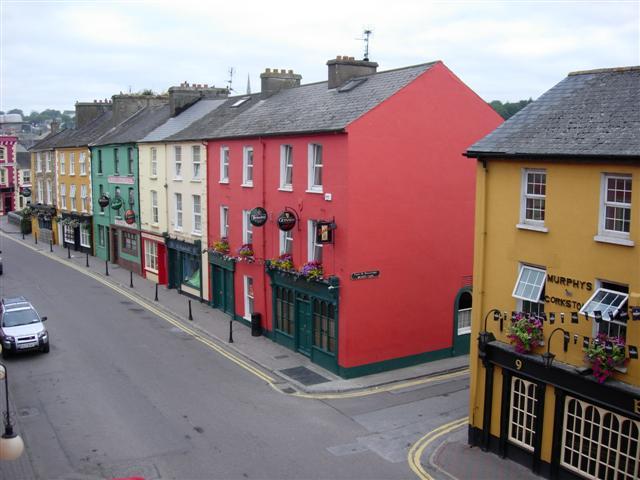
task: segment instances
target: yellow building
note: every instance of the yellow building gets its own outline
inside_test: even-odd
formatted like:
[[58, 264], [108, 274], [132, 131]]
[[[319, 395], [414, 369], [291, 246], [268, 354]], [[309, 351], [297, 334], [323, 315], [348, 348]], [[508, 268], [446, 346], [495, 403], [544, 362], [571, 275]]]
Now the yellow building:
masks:
[[[477, 160], [476, 216], [472, 334], [471, 369], [469, 443], [528, 465], [536, 472], [548, 478], [640, 479], [640, 251], [640, 67], [575, 72], [468, 150], [467, 156]], [[539, 330], [542, 344], [522, 353]], [[520, 328], [519, 340], [508, 336]]]

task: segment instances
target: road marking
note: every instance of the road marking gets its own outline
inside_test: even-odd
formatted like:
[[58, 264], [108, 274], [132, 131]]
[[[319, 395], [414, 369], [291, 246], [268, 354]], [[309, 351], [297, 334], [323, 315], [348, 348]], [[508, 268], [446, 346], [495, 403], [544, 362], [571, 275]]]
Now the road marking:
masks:
[[464, 417], [445, 424], [431, 431], [418, 440], [410, 449], [408, 453], [408, 463], [413, 472], [422, 480], [434, 480], [432, 476], [424, 469], [421, 462], [421, 458], [427, 446], [437, 439], [463, 426], [468, 423], [468, 417]]
[[395, 383], [371, 387], [356, 391], [329, 393], [305, 393], [301, 392], [287, 393], [281, 390], [276, 379], [204, 336], [194, 329], [177, 320], [147, 301], [131, 293], [127, 290], [107, 280], [100, 275], [75, 264], [52, 253], [37, 248], [9, 235], [5, 232], [0, 232], [0, 236], [7, 238], [33, 251], [49, 258], [92, 278], [103, 285], [124, 296], [202, 343], [242, 368], [264, 381], [276, 391], [281, 394], [300, 398], [321, 400], [355, 398], [418, 386], [464, 376], [469, 374], [468, 368], [452, 372]]

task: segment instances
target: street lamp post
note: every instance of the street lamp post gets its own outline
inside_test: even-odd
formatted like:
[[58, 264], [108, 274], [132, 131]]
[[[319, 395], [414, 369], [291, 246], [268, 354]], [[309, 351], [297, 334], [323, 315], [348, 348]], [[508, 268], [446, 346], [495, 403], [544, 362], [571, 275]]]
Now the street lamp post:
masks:
[[14, 432], [10, 416], [8, 386], [8, 376], [6, 366], [0, 362], [0, 380], [4, 379], [5, 387], [5, 400], [6, 409], [4, 417], [4, 432], [0, 438], [0, 460], [15, 460], [24, 452], [24, 443], [22, 439], [18, 434]]

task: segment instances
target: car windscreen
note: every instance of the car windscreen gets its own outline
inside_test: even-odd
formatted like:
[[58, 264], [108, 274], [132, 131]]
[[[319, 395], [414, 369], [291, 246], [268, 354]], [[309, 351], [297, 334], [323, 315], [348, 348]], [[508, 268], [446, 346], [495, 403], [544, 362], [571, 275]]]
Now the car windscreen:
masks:
[[35, 310], [31, 309], [25, 309], [23, 310], [17, 310], [5, 312], [3, 316], [3, 327], [11, 327], [30, 324], [39, 322], [40, 320]]

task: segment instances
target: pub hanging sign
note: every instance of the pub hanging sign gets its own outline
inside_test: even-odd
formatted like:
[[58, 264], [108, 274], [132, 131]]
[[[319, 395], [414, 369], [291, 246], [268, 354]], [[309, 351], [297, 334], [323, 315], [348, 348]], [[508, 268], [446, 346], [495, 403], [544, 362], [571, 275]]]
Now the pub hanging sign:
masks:
[[136, 218], [135, 212], [132, 210], [127, 210], [124, 215], [125, 222], [130, 225], [134, 223]]
[[250, 223], [254, 226], [260, 227], [264, 225], [267, 221], [268, 217], [267, 212], [264, 208], [260, 207], [256, 207], [250, 211], [249, 218]]
[[280, 230], [285, 231], [289, 231], [293, 229], [296, 223], [296, 216], [290, 211], [286, 210], [281, 212], [277, 219], [277, 223]]
[[336, 227], [335, 222], [323, 221], [317, 221], [316, 226], [316, 243], [321, 244], [333, 243], [333, 231]]

